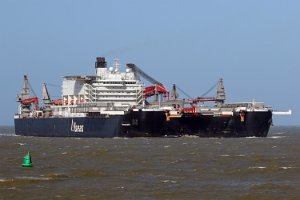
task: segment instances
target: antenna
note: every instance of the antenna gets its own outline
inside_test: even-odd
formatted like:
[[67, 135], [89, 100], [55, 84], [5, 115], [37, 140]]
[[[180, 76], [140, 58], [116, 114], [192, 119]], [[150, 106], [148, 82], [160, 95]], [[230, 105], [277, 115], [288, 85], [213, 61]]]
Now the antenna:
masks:
[[119, 69], [120, 65], [120, 60], [117, 58], [115, 58], [114, 61], [114, 65], [113, 66], [116, 73]]

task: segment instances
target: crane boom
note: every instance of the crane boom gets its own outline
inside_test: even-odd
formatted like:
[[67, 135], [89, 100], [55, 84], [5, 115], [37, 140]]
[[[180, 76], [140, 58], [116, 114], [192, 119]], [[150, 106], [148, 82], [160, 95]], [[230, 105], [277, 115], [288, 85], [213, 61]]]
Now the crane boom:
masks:
[[132, 69], [132, 71], [133, 71], [135, 75], [139, 76], [139, 75], [146, 79], [148, 81], [153, 84], [161, 84], [162, 86], [162, 83], [156, 80], [147, 74], [142, 70], [134, 64], [130, 63], [128, 64], [126, 64], [128, 68]]
[[[20, 112], [26, 113], [30, 110], [31, 104], [34, 104], [35, 111], [39, 109], [39, 101], [37, 96], [36, 95], [32, 96], [30, 96], [30, 88], [31, 88], [27, 75], [24, 75], [24, 80], [23, 87], [21, 93], [21, 95], [17, 95], [17, 102], [19, 102], [21, 103], [21, 107], [22, 111]], [[32, 89], [31, 90], [32, 92]]]
[[151, 83], [155, 85], [151, 86], [149, 86], [144, 89], [144, 98], [146, 98], [159, 94], [169, 94], [169, 92], [162, 83], [156, 80], [147, 74], [142, 70], [134, 64], [130, 63], [126, 65], [128, 66], [127, 67], [131, 69], [135, 75], [137, 77], [141, 76]]

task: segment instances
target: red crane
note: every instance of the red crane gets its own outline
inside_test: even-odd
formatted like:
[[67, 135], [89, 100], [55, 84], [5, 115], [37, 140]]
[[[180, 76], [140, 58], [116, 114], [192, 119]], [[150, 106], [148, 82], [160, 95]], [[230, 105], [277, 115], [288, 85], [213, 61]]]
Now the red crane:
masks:
[[127, 64], [127, 67], [131, 69], [134, 73], [136, 77], [137, 77], [141, 76], [154, 85], [146, 87], [145, 86], [144, 93], [144, 98], [147, 98], [155, 95], [160, 94], [168, 95], [169, 93], [169, 92], [164, 85], [160, 82], [156, 80], [147, 74], [134, 64]]
[[20, 104], [27, 105], [34, 104], [35, 106], [35, 110], [38, 110], [39, 108], [39, 102], [38, 97], [34, 96], [34, 97], [27, 98], [20, 101], [22, 103]]
[[165, 87], [164, 85], [160, 84], [156, 84], [151, 86], [145, 87], [144, 92], [144, 98], [147, 98], [155, 95], [156, 94], [168, 94], [169, 92]]
[[[21, 105], [22, 105], [29, 108], [31, 104], [34, 104], [35, 106], [35, 110], [38, 110], [39, 108], [39, 102], [38, 98], [32, 88], [28, 80], [28, 79], [27, 75], [24, 75], [24, 83], [21, 94], [17, 96], [17, 101], [21, 103]], [[33, 97], [30, 97], [30, 88], [34, 95]]]

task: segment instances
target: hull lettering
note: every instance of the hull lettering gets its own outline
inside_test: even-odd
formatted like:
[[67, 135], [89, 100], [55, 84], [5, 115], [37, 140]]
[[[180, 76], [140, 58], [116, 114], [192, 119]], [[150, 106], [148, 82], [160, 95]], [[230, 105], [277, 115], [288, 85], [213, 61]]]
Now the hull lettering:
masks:
[[76, 132], [81, 133], [84, 131], [84, 125], [77, 125], [76, 122], [72, 121], [74, 120], [72, 118], [71, 129], [69, 129], [73, 132], [74, 132], [78, 133]]

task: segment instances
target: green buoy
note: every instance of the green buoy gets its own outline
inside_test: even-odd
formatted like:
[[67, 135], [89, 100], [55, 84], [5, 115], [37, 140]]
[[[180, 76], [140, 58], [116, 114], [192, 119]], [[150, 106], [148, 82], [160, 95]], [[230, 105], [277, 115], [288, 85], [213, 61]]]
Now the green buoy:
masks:
[[26, 156], [24, 158], [22, 166], [25, 167], [32, 167], [32, 163], [30, 153], [29, 155], [29, 151]]

